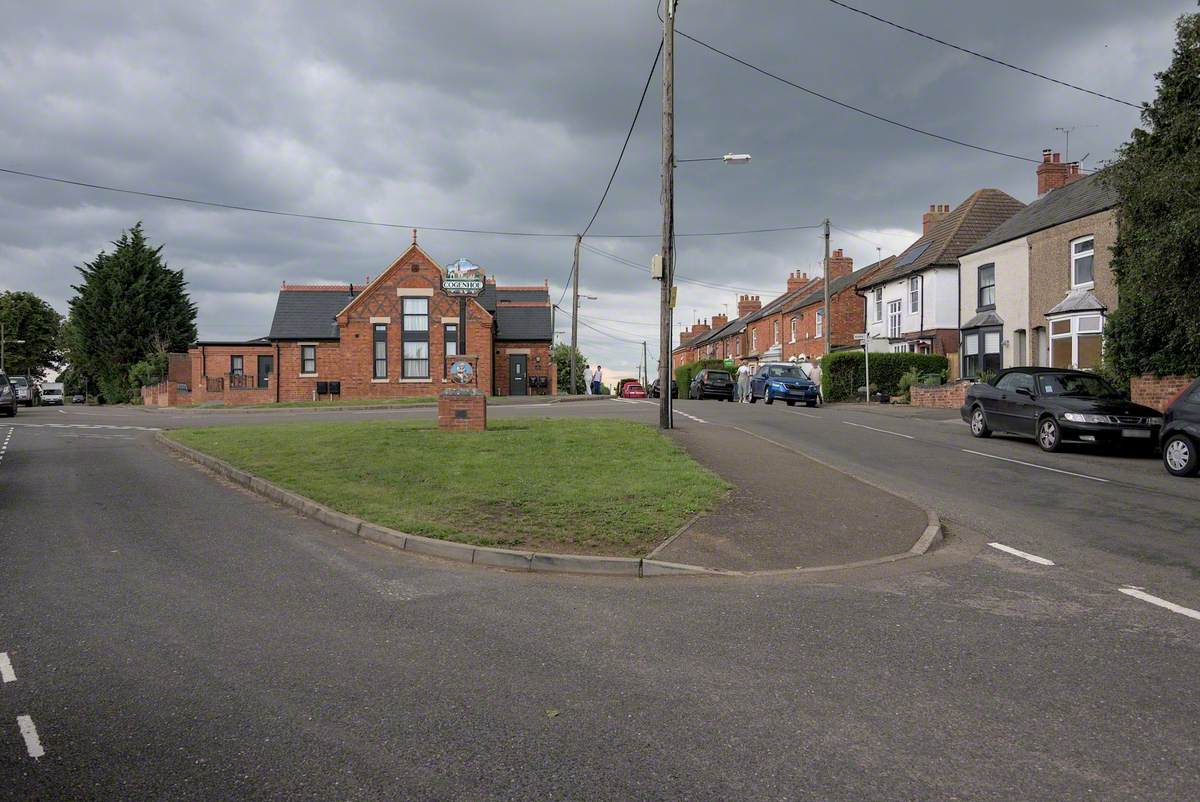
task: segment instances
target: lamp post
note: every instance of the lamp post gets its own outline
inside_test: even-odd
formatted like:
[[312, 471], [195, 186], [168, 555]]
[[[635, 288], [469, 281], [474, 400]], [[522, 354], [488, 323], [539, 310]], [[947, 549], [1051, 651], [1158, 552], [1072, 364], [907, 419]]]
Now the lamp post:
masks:
[[10, 342], [14, 344], [25, 344], [26, 340], [18, 339], [6, 340], [4, 324], [0, 322], [0, 373], [5, 372], [5, 351], [6, 343]]

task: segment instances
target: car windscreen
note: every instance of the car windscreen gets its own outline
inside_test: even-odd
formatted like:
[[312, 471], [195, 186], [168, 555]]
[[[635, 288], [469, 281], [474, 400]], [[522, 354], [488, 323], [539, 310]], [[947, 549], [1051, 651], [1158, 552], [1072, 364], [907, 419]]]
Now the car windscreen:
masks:
[[1099, 376], [1084, 374], [1064, 374], [1047, 373], [1036, 376], [1039, 393], [1046, 395], [1084, 397], [1117, 398], [1122, 396], [1110, 384]]
[[730, 380], [730, 374], [724, 371], [711, 370], [707, 372], [707, 379], [712, 380], [714, 379], [719, 380]]
[[28, 385], [27, 377], [21, 376], [14, 376], [10, 378], [11, 383], [17, 386], [24, 387]]
[[766, 375], [771, 378], [780, 378], [807, 379], [809, 378], [800, 367], [793, 365], [771, 365], [766, 370]]

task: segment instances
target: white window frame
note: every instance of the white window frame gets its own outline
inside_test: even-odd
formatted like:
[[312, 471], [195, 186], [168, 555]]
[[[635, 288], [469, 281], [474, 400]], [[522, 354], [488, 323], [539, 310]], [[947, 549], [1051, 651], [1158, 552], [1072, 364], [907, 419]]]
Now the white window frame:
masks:
[[[316, 377], [318, 374], [317, 361], [317, 347], [316, 343], [300, 343], [300, 368], [299, 377]], [[312, 349], [312, 355], [313, 371], [305, 371], [305, 353], [306, 349]]]
[[902, 300], [897, 299], [888, 302], [887, 329], [889, 338], [897, 338], [901, 336], [902, 328], [901, 324], [902, 312]]
[[914, 314], [919, 313], [921, 301], [921, 281], [920, 277], [915, 275], [908, 278], [908, 287], [909, 313]]
[[824, 310], [818, 309], [815, 314], [814, 326], [815, 332], [814, 337], [819, 338], [824, 337]]
[[[1089, 235], [1077, 238], [1069, 243], [1070, 271], [1071, 288], [1084, 288], [1089, 289], [1094, 287], [1095, 265], [1095, 250], [1094, 235]], [[1092, 260], [1092, 279], [1085, 282], [1078, 282], [1076, 275], [1076, 264], [1079, 260], [1090, 256]], [[1092, 247], [1085, 252], [1076, 253], [1075, 245], [1091, 240]]]
[[792, 317], [790, 321], [790, 342], [793, 343], [797, 342], [798, 328], [798, 320], [796, 317]]
[[757, 329], [755, 328], [751, 330], [751, 353], [756, 353], [758, 349]]
[[[1051, 318], [1047, 327], [1048, 341], [1049, 348], [1047, 361], [1048, 365], [1053, 366], [1054, 342], [1058, 340], [1071, 339], [1071, 362], [1068, 368], [1073, 369], [1079, 369], [1079, 335], [1101, 335], [1101, 358], [1104, 350], [1103, 332], [1106, 324], [1106, 319], [1103, 313], [1097, 310], [1073, 315]], [[1063, 321], [1069, 322], [1069, 330], [1064, 333], [1054, 334], [1054, 323]], [[1096, 320], [1099, 324], [1098, 328], [1082, 328], [1082, 322]], [[1083, 368], [1089, 371], [1093, 368]]]
[[780, 321], [777, 320], [772, 321], [773, 339], [773, 344], [777, 345], [781, 344], [780, 329]]
[[882, 322], [883, 318], [883, 287], [879, 287], [874, 290], [874, 297], [875, 313], [874, 318], [875, 322]]

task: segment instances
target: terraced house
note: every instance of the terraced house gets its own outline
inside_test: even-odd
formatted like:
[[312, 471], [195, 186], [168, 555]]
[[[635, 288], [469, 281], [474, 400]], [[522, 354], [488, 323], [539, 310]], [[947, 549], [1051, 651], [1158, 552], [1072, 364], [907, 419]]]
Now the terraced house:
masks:
[[477, 365], [478, 387], [496, 396], [556, 392], [556, 375], [551, 358], [552, 316], [547, 286], [500, 286], [469, 263], [456, 263], [456, 270], [482, 277], [482, 293], [464, 298], [447, 292], [443, 283], [447, 271], [415, 243], [375, 279], [366, 284], [310, 285], [285, 284], [280, 288], [270, 331], [265, 337], [243, 342], [200, 341], [189, 349], [191, 373], [190, 396], [179, 401], [251, 404], [332, 398], [379, 399], [435, 395], [450, 384], [446, 368], [457, 358], [468, 358]]

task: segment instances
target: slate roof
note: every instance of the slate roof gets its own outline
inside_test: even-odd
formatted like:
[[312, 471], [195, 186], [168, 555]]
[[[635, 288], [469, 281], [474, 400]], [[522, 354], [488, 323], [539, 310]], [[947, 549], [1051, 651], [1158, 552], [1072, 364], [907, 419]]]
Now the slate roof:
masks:
[[689, 347], [693, 347], [717, 340], [723, 337], [745, 328], [745, 322], [739, 318], [735, 318], [717, 329], [706, 332], [696, 337], [691, 338], [681, 343], [677, 348]]
[[1104, 183], [1101, 173], [1096, 173], [1051, 191], [1022, 209], [965, 250], [963, 254], [973, 253], [1067, 222], [1116, 207], [1120, 201], [1116, 191]]
[[1071, 290], [1061, 302], [1045, 313], [1048, 316], [1074, 312], [1097, 311], [1104, 311], [1108, 308], [1097, 299], [1093, 293], [1084, 289]]
[[342, 289], [320, 290], [305, 289], [301, 290], [283, 289], [279, 292], [273, 320], [268, 338], [272, 340], [298, 340], [339, 339], [335, 316], [358, 294], [347, 287]]
[[962, 325], [961, 329], [966, 329], [989, 326], [1003, 326], [1003, 319], [998, 316], [994, 311], [987, 311], [978, 314]]
[[498, 304], [503, 302], [518, 303], [544, 303], [549, 305], [549, 297], [548, 290], [543, 288], [523, 288], [519, 289], [499, 287], [489, 282], [485, 286], [484, 291], [476, 298], [481, 305], [490, 312], [494, 312]]
[[533, 340], [552, 340], [552, 329], [551, 310], [548, 305], [544, 307], [538, 306], [500, 306], [495, 309], [496, 323], [496, 341]]
[[1004, 222], [1025, 208], [1024, 204], [998, 189], [985, 188], [976, 191], [939, 222], [928, 232], [902, 252], [891, 265], [859, 285], [865, 288], [884, 283], [937, 266], [958, 267], [957, 259], [966, 249], [986, 236]]
[[[897, 256], [888, 256], [888, 257], [833, 280], [830, 284], [830, 294], [831, 298], [837, 293], [865, 279], [870, 278], [875, 271], [887, 269], [896, 260]], [[824, 300], [824, 291], [823, 286], [818, 286], [813, 290], [803, 295], [785, 308], [784, 313], [793, 311]]]

